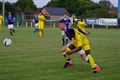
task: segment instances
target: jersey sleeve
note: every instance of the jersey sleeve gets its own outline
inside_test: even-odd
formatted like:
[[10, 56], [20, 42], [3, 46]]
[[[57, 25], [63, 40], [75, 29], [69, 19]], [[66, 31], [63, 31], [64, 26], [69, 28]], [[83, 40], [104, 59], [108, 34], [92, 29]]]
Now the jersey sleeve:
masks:
[[45, 16], [43, 14], [43, 20], [45, 20]]
[[72, 20], [68, 19], [69, 23], [71, 23], [71, 21]]

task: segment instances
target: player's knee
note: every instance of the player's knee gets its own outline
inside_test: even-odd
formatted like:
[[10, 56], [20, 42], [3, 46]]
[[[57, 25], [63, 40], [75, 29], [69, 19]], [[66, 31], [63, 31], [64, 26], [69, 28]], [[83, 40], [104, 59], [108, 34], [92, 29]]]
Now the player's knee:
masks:
[[87, 56], [88, 55], [90, 54], [90, 50], [86, 50], [85, 52]]
[[71, 52], [71, 50], [68, 46], [65, 51], [67, 53]]
[[81, 54], [81, 59], [85, 61], [86, 59], [86, 55], [85, 54]]

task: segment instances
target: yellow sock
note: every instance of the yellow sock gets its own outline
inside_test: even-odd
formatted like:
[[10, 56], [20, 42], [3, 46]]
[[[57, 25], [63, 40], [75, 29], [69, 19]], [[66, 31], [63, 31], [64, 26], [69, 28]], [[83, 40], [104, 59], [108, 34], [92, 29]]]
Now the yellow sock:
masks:
[[40, 30], [39, 32], [40, 38], [42, 36], [42, 32]]
[[66, 54], [66, 59], [69, 59], [70, 57], [70, 55]]
[[70, 60], [70, 55], [68, 54], [67, 53], [71, 51], [72, 50], [68, 47], [67, 47], [65, 52], [66, 52], [66, 62], [69, 62]]
[[70, 55], [66, 54], [66, 62], [69, 62], [70, 60]]
[[88, 55], [87, 56], [88, 60], [89, 59], [90, 64], [92, 68], [95, 68], [95, 65], [94, 60], [90, 54]]

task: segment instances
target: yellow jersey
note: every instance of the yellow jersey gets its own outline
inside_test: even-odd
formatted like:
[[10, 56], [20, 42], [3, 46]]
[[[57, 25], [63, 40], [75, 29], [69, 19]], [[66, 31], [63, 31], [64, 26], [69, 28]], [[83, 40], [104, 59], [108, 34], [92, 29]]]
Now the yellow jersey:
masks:
[[84, 32], [86, 32], [85, 29], [85, 28], [87, 25], [85, 21], [78, 21], [77, 25], [77, 29], [78, 28]]
[[38, 15], [38, 27], [39, 29], [43, 29], [44, 27], [44, 22], [45, 18], [44, 15]]
[[0, 16], [0, 26], [2, 26], [3, 18], [4, 17]]
[[77, 30], [73, 30], [75, 31], [75, 36], [73, 40], [71, 41], [72, 43], [76, 48], [81, 47], [85, 50], [89, 50], [90, 48], [89, 41], [85, 35], [81, 33]]

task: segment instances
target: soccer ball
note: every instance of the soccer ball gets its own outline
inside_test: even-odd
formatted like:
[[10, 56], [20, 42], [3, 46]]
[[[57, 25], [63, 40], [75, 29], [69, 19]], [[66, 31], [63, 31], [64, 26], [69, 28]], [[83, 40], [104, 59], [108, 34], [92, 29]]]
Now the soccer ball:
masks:
[[75, 17], [74, 22], [77, 22], [79, 20], [76, 18]]
[[7, 38], [5, 40], [4, 38], [3, 44], [6, 46], [10, 46], [12, 42], [12, 40]]

